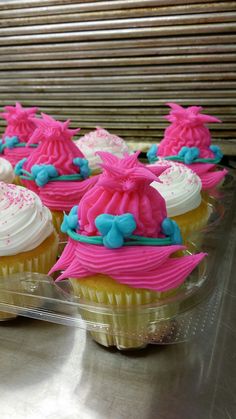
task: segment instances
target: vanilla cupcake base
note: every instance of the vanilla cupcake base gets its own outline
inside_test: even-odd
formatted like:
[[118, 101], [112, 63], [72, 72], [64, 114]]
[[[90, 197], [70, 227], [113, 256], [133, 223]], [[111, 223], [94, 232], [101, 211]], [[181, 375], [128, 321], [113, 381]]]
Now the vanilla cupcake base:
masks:
[[25, 186], [22, 181], [20, 177], [15, 175], [14, 179], [12, 183], [19, 186], [25, 187]]
[[[46, 240], [36, 248], [30, 251], [21, 253], [16, 255], [8, 256], [4, 256], [0, 258], [0, 276], [9, 277], [9, 281], [11, 275], [16, 273], [27, 272], [35, 272], [47, 274], [56, 261], [58, 252], [58, 235], [54, 231]], [[8, 304], [12, 304], [21, 306], [22, 297], [9, 294], [5, 298], [4, 302]], [[0, 321], [4, 320], [8, 320], [12, 318], [17, 317], [15, 314], [0, 312]], [[33, 298], [31, 303], [34, 303]]]
[[[68, 240], [68, 238], [67, 234], [63, 233], [61, 230], [61, 225], [63, 221], [64, 216], [64, 212], [62, 211], [53, 211], [51, 210], [53, 224], [59, 237], [59, 239], [60, 243], [64, 243], [64, 246]], [[61, 250], [63, 250], [62, 248]]]
[[93, 277], [84, 278], [83, 280], [74, 279], [70, 279], [75, 295], [79, 297], [87, 304], [94, 304], [102, 306], [100, 312], [92, 307], [81, 309], [80, 313], [83, 319], [95, 325], [99, 328], [99, 324], [103, 325], [107, 325], [107, 332], [101, 331], [91, 331], [90, 333], [94, 340], [105, 347], [114, 346], [121, 350], [144, 348], [150, 340], [154, 343], [163, 341], [165, 337], [170, 331], [173, 325], [169, 318], [173, 316], [178, 306], [173, 304], [169, 307], [165, 306], [161, 308], [150, 310], [149, 305], [156, 303], [162, 299], [172, 295], [176, 294], [177, 290], [160, 293], [143, 289], [135, 289], [118, 283], [111, 278], [100, 274]]
[[201, 236], [201, 232], [206, 226], [208, 222], [211, 212], [209, 206], [203, 199], [199, 207], [191, 211], [181, 215], [177, 216], [171, 217], [178, 225], [180, 229], [184, 243], [188, 241], [189, 237], [193, 235], [197, 240], [197, 235]]

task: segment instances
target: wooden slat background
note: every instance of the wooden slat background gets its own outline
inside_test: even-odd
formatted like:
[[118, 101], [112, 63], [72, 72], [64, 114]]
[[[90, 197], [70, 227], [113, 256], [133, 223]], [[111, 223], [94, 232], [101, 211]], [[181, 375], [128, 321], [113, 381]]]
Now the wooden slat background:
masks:
[[[212, 125], [212, 131], [215, 142], [221, 143], [225, 153], [236, 154], [236, 1], [166, 0], [39, 0], [0, 0], [0, 107], [19, 101], [26, 105], [37, 105], [43, 111], [51, 114], [58, 118], [72, 118], [72, 126], [81, 126], [81, 133], [87, 132], [97, 125], [101, 125], [131, 141], [138, 143], [147, 148], [151, 142], [158, 142], [162, 137], [166, 124], [162, 117], [168, 111], [164, 104], [169, 100], [185, 105], [203, 105], [208, 113], [220, 117], [224, 122], [220, 125]], [[4, 128], [4, 121], [0, 121], [0, 133]]]

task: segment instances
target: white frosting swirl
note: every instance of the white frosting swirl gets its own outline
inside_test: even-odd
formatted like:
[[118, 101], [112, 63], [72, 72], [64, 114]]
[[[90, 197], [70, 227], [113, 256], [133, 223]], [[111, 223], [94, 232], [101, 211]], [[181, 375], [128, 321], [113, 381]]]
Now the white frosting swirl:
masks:
[[181, 215], [197, 208], [201, 203], [201, 192], [202, 186], [200, 178], [190, 169], [182, 164], [161, 159], [155, 164], [162, 166], [170, 166], [158, 177], [162, 183], [155, 181], [150, 184], [164, 197], [166, 202], [167, 214], [170, 217]]
[[0, 158], [0, 181], [3, 181], [7, 183], [11, 183], [14, 179], [14, 171], [12, 166], [10, 162], [7, 160], [3, 158]]
[[50, 236], [53, 231], [52, 216], [48, 208], [43, 205], [39, 197], [31, 191], [23, 187], [0, 182], [0, 256], [5, 256], [14, 255], [34, 249], [42, 243], [46, 238]]
[[96, 130], [89, 133], [85, 135], [75, 142], [88, 161], [90, 167], [92, 171], [98, 170], [101, 171], [100, 165], [101, 161], [100, 157], [95, 154], [98, 151], [102, 151], [109, 152], [114, 155], [118, 157], [123, 157], [125, 153], [131, 153], [127, 145], [124, 140], [117, 136], [100, 127], [96, 127]]

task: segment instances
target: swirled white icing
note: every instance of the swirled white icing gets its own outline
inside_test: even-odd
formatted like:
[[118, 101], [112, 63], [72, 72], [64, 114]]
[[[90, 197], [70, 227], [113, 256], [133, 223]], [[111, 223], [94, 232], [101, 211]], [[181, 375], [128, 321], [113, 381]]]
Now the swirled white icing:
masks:
[[197, 208], [201, 203], [201, 189], [202, 187], [200, 178], [190, 169], [182, 164], [161, 159], [156, 164], [163, 166], [170, 165], [159, 177], [161, 183], [155, 181], [150, 184], [164, 197], [166, 202], [167, 214], [170, 217], [181, 215]]
[[0, 158], [0, 181], [7, 182], [5, 183], [10, 183], [13, 181], [14, 177], [14, 173], [13, 168], [10, 162], [7, 160], [3, 158]]
[[82, 137], [76, 141], [76, 144], [84, 155], [87, 160], [92, 171], [100, 170], [101, 158], [95, 154], [98, 151], [102, 151], [109, 152], [114, 155], [120, 158], [124, 156], [124, 154], [130, 152], [129, 148], [123, 139], [115, 135], [110, 133], [106, 130], [100, 127], [96, 127], [96, 130], [90, 132]]
[[34, 249], [42, 243], [46, 238], [50, 236], [53, 231], [52, 216], [49, 210], [42, 203], [39, 197], [31, 191], [23, 187], [11, 184], [0, 182], [0, 256], [7, 256], [14, 255]]

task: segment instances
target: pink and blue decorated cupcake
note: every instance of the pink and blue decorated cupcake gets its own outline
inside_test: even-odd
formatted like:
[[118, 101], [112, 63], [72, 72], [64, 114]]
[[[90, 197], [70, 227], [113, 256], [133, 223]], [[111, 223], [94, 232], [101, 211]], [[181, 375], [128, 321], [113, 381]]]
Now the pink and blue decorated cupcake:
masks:
[[63, 212], [68, 213], [73, 206], [78, 203], [86, 191], [87, 191], [97, 182], [97, 176], [89, 178], [90, 170], [87, 161], [79, 149], [72, 140], [73, 135], [75, 135], [80, 129], [69, 129], [69, 125], [70, 121], [62, 122], [54, 120], [51, 116], [43, 114], [41, 119], [33, 119], [36, 127], [27, 144], [29, 145], [37, 143], [40, 141], [39, 145], [29, 157], [21, 160], [15, 167], [15, 173], [20, 177], [22, 182], [25, 186], [38, 194], [44, 205], [48, 207], [52, 212], [55, 226], [58, 232], [60, 232], [60, 227], [63, 217]]
[[203, 108], [198, 106], [193, 106], [186, 108], [173, 103], [167, 103], [171, 108], [170, 114], [165, 117], [171, 124], [166, 128], [163, 139], [158, 146], [153, 144], [147, 154], [150, 163], [156, 162], [160, 157], [165, 159], [179, 162], [185, 164], [197, 174], [201, 180], [203, 190], [208, 190], [214, 188], [222, 182], [228, 170], [218, 170], [217, 165], [221, 160], [223, 156], [219, 147], [215, 145], [211, 145], [211, 135], [209, 130], [206, 126], [207, 123], [216, 123], [221, 121], [215, 117], [201, 113]]
[[38, 144], [31, 145], [27, 144], [29, 139], [33, 133], [36, 128], [35, 117], [37, 111], [37, 107], [23, 108], [21, 104], [17, 102], [15, 106], [5, 106], [4, 111], [1, 115], [7, 122], [7, 126], [1, 140], [0, 145], [0, 151], [4, 157], [11, 163], [13, 167], [23, 158], [28, 158]]
[[[108, 324], [107, 332], [92, 332], [94, 339], [105, 346], [116, 346], [120, 349], [125, 349], [145, 346], [150, 332], [150, 325], [157, 320], [157, 311], [145, 312], [142, 308], [149, 304], [158, 304], [163, 298], [177, 294], [190, 275], [206, 254], [185, 255], [180, 232], [177, 223], [168, 218], [164, 198], [149, 184], [163, 171], [163, 167], [149, 169], [137, 160], [138, 153], [120, 159], [108, 153], [98, 153], [103, 161], [103, 171], [94, 187], [84, 195], [79, 204], [72, 209], [69, 215], [65, 216], [62, 226], [63, 231], [69, 235], [70, 239], [62, 255], [50, 272], [63, 271], [57, 280], [69, 278], [75, 293], [87, 306], [80, 313], [91, 324]], [[166, 307], [162, 313], [163, 317], [169, 326], [169, 317], [173, 316], [173, 308]], [[151, 332], [157, 336], [162, 334], [163, 330], [155, 330]]]

